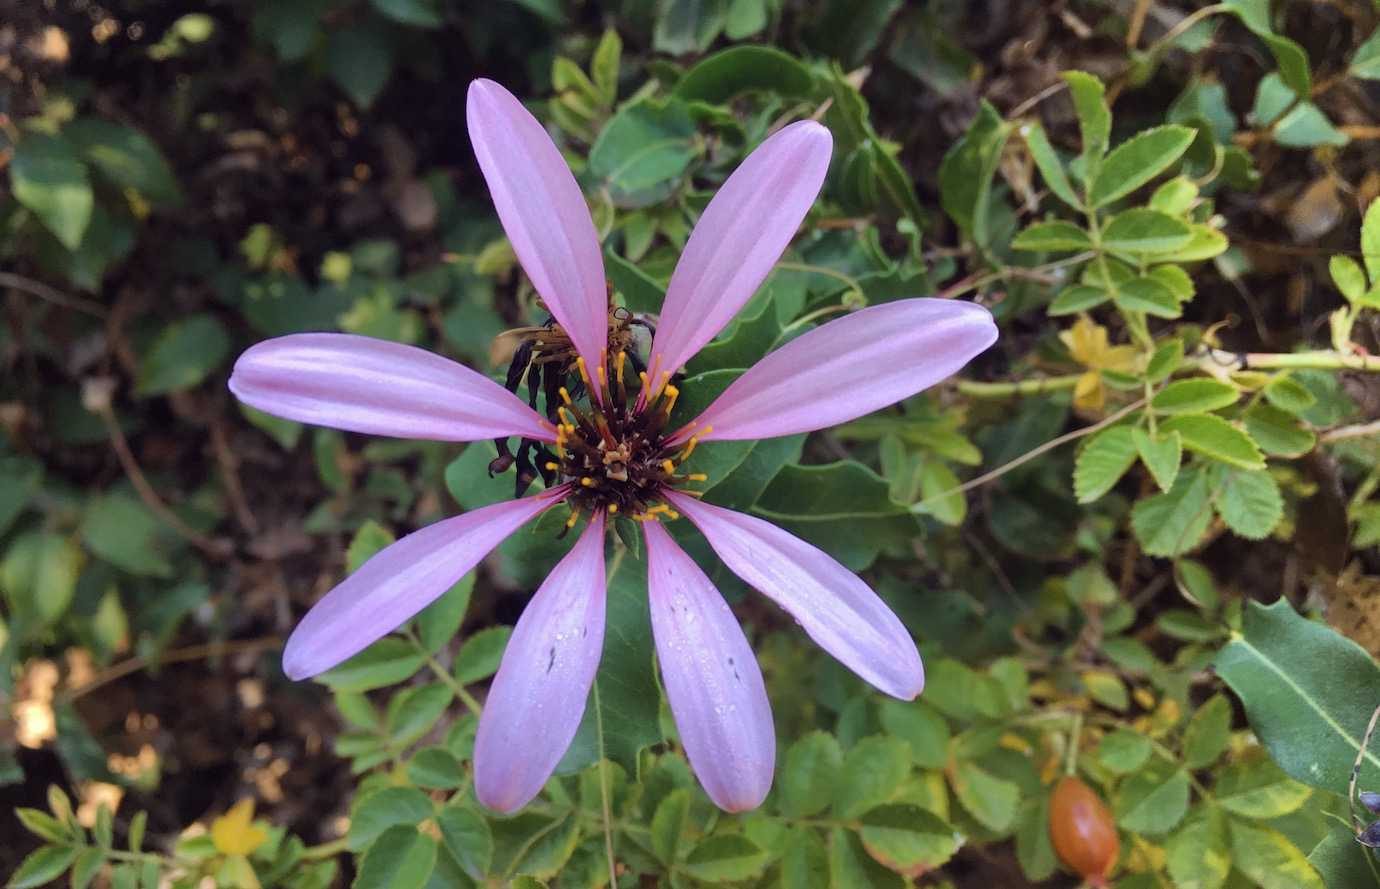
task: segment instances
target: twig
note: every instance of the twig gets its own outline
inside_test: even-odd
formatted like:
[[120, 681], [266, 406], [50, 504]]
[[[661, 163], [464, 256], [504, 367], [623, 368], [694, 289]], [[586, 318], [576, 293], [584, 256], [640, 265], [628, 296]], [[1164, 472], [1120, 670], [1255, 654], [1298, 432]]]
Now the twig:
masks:
[[1380, 434], [1380, 419], [1366, 423], [1337, 427], [1321, 433], [1319, 438], [1322, 443], [1329, 443], [1357, 438], [1367, 437]]
[[112, 446], [122, 467], [145, 505], [160, 519], [173, 530], [210, 556], [220, 559], [230, 556], [234, 545], [224, 540], [213, 540], [190, 527], [165, 504], [144, 475], [112, 410], [108, 404], [95, 404], [94, 408], [105, 424]]
[[243, 530], [249, 534], [254, 535], [258, 533], [259, 526], [250, 506], [239, 478], [238, 469], [239, 462], [227, 441], [222, 417], [218, 415], [214, 417], [210, 423], [210, 431], [212, 446], [220, 468], [223, 482], [238, 522]]
[[1095, 424], [1074, 431], [1058, 437], [1035, 448], [997, 468], [953, 488], [925, 499], [911, 506], [911, 512], [920, 511], [924, 506], [957, 494], [963, 493], [986, 484], [1053, 449], [1067, 443], [1097, 432], [1115, 423], [1146, 404], [1146, 399], [1142, 398], [1128, 405]]
[[1007, 114], [1008, 119], [1018, 118], [1026, 114], [1041, 102], [1067, 89], [1067, 82], [1059, 80], [1022, 101]]
[[74, 309], [99, 318], [105, 318], [108, 314], [106, 308], [93, 301], [66, 294], [44, 283], [15, 274], [6, 272], [0, 272], [0, 287], [6, 287], [30, 294], [64, 308]]
[[173, 663], [207, 659], [233, 654], [251, 652], [281, 647], [283, 640], [279, 637], [274, 636], [248, 640], [233, 640], [207, 643], [164, 652], [160, 655], [131, 657], [106, 669], [89, 681], [64, 693], [64, 700], [73, 701], [112, 682], [149, 667]]

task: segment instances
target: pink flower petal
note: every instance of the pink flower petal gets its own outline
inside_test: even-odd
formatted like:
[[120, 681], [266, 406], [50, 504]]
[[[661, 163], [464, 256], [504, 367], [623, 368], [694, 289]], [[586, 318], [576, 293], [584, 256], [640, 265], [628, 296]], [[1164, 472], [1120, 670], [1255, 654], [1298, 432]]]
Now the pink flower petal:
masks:
[[655, 378], [662, 372], [675, 372], [735, 316], [764, 280], [782, 254], [820, 191], [830, 160], [833, 140], [828, 130], [814, 121], [800, 121], [784, 128], [762, 143], [727, 179], [699, 218], [670, 280], [648, 364]]
[[698, 527], [724, 564], [744, 581], [785, 609], [815, 642], [873, 686], [894, 697], [909, 700], [920, 694], [924, 684], [923, 666], [914, 640], [899, 619], [863, 581], [827, 554], [766, 521], [678, 494], [668, 494], [669, 501]]
[[401, 625], [447, 590], [503, 540], [566, 493], [564, 488], [555, 488], [540, 494], [488, 506], [429, 526], [411, 534], [382, 550], [327, 594], [301, 620], [288, 639], [283, 656], [283, 671], [294, 680], [309, 678], [339, 664]]
[[932, 298], [902, 300], [869, 307], [811, 330], [770, 353], [731, 384], [696, 420], [676, 434], [679, 439], [708, 424], [714, 428], [702, 440], [735, 440], [769, 438], [825, 428], [862, 416], [911, 396], [949, 376], [996, 341], [997, 330], [988, 310], [974, 304]]
[[477, 79], [469, 85], [466, 110], [468, 129], [473, 147], [500, 219], [520, 263], [555, 319], [563, 326], [593, 374], [607, 341], [607, 293], [600, 241], [582, 193], [564, 159], [542, 126], [507, 89], [490, 80]]
[[490, 379], [458, 363], [416, 347], [355, 335], [323, 333], [305, 333], [275, 338], [256, 344], [238, 357], [228, 387], [245, 404], [279, 417], [322, 426], [392, 437], [452, 441], [472, 441], [490, 438], [520, 436], [546, 441], [555, 440], [551, 426], [521, 400]]
[[485, 806], [506, 814], [522, 807], [540, 792], [569, 746], [579, 726], [601, 655], [605, 620], [604, 519], [601, 512], [595, 516], [574, 547], [550, 573], [524, 611], [508, 643], [479, 722], [474, 754], [476, 795]]
[[771, 787], [775, 756], [774, 727], [762, 677], [754, 655], [734, 615], [710, 581], [657, 521], [642, 524], [647, 545], [649, 602], [654, 638], [666, 693], [684, 747], [692, 767], [709, 797], [721, 808], [734, 813], [759, 806]]

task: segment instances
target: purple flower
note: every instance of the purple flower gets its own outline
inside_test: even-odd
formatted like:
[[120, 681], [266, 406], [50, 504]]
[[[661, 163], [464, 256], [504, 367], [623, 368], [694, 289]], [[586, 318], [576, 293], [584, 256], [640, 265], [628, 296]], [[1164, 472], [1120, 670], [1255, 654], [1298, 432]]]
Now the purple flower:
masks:
[[608, 304], [599, 240], [580, 189], [542, 126], [501, 85], [478, 79], [468, 89], [468, 129], [503, 225], [531, 282], [575, 347], [591, 398], [583, 407], [564, 393], [558, 422], [548, 421], [490, 378], [422, 349], [350, 335], [304, 334], [263, 341], [237, 361], [229, 386], [243, 402], [281, 417], [365, 433], [455, 442], [521, 436], [556, 449], [547, 467], [563, 481], [540, 493], [478, 509], [412, 533], [376, 555], [311, 609], [288, 640], [282, 666], [294, 680], [313, 676], [347, 659], [418, 613], [522, 525], [562, 500], [590, 520], [574, 546], [543, 582], [517, 624], [491, 688], [475, 742], [475, 788], [482, 803], [503, 813], [519, 809], [540, 791], [576, 733], [602, 650], [605, 612], [604, 530], [611, 513], [639, 518], [646, 542], [651, 621], [663, 682], [689, 761], [712, 801], [730, 812], [756, 808], [770, 789], [775, 759], [774, 727], [760, 671], [740, 626], [711, 582], [658, 522], [683, 515], [698, 528], [727, 567], [786, 611], [818, 644], [880, 691], [910, 700], [924, 687], [922, 662], [909, 632], [869, 587], [825, 552], [758, 518], [701, 502], [684, 488], [697, 477], [677, 473], [683, 460], [702, 442], [782, 436], [832, 426], [906, 398], [952, 374], [996, 339], [990, 313], [975, 305], [932, 299], [900, 300], [863, 309], [797, 337], [742, 374], [694, 421], [675, 431], [665, 426], [677, 393], [670, 377], [729, 322], [770, 272], [818, 194], [830, 162], [831, 134], [815, 122], [797, 122], [772, 135], [731, 175], [703, 213], [670, 280], [642, 388], [630, 398], [624, 385], [623, 353], [608, 355]]

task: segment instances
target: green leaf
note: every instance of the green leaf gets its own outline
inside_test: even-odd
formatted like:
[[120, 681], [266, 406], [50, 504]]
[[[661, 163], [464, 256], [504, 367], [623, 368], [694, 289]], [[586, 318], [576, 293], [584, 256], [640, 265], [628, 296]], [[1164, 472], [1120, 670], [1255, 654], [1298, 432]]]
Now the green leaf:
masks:
[[1110, 250], [1139, 254], [1162, 253], [1178, 250], [1187, 245], [1192, 237], [1192, 231], [1188, 224], [1177, 218], [1156, 210], [1144, 208], [1132, 208], [1114, 216], [1102, 232], [1100, 242], [1103, 247]]
[[1113, 800], [1113, 808], [1118, 825], [1127, 830], [1150, 835], [1166, 834], [1181, 822], [1187, 810], [1190, 790], [1189, 778], [1186, 772], [1156, 760], [1149, 767], [1128, 777], [1118, 788]]
[[623, 295], [626, 306], [634, 312], [659, 312], [663, 303], [665, 294], [664, 289], [658, 283], [639, 268], [611, 250], [604, 250], [606, 273], [616, 291]]
[[1170, 491], [1138, 501], [1132, 510], [1132, 527], [1143, 549], [1148, 555], [1170, 557], [1183, 554], [1195, 548], [1207, 530], [1213, 515], [1209, 499], [1210, 492], [1207, 474], [1197, 467], [1187, 467], [1181, 471]]
[[1219, 774], [1213, 792], [1218, 803], [1231, 813], [1251, 819], [1268, 820], [1299, 810], [1312, 794], [1312, 789], [1287, 777], [1274, 763], [1263, 756], [1232, 763]]
[[1048, 307], [1048, 315], [1053, 316], [1061, 316], [1086, 311], [1110, 300], [1112, 295], [1102, 288], [1079, 284], [1075, 284], [1062, 289]]
[[167, 557], [170, 548], [161, 523], [133, 496], [118, 491], [95, 496], [88, 504], [82, 519], [81, 535], [88, 548], [103, 559], [134, 574], [164, 578], [172, 576], [173, 568]]
[[1179, 262], [1189, 262], [1205, 260], [1215, 257], [1225, 252], [1229, 245], [1228, 240], [1224, 234], [1208, 225], [1196, 223], [1191, 225], [1192, 237], [1187, 245], [1158, 259]]
[[1018, 233], [1011, 243], [1013, 249], [1031, 251], [1080, 251], [1092, 249], [1093, 245], [1088, 233], [1080, 227], [1068, 222], [1058, 220], [1034, 223]]
[[[1242, 701], [1252, 727], [1283, 770], [1296, 780], [1345, 796], [1351, 768], [1360, 750], [1360, 740], [1376, 704], [1375, 689], [1380, 686], [1380, 668], [1361, 647], [1327, 627], [1300, 617], [1285, 598], [1269, 606], [1247, 601], [1243, 612], [1241, 632], [1235, 633], [1214, 662], [1215, 670]], [[1368, 750], [1363, 758], [1360, 787], [1380, 786], [1380, 758]]]
[[904, 871], [922, 867], [928, 871], [940, 867], [952, 857], [958, 846], [954, 830], [935, 814], [916, 805], [902, 804], [891, 804], [872, 809], [861, 816], [860, 836], [866, 850], [873, 858], [893, 870]]
[[653, 46], [657, 51], [673, 55], [683, 55], [707, 50], [725, 26], [727, 14], [727, 0], [668, 0], [657, 7], [657, 15], [653, 37]]
[[1127, 729], [1119, 729], [1101, 738], [1095, 753], [1098, 763], [1114, 774], [1126, 774], [1136, 771], [1149, 759], [1153, 746], [1151, 740], [1144, 735]]
[[1225, 820], [1219, 812], [1210, 807], [1199, 807], [1165, 845], [1167, 869], [1177, 889], [1221, 889], [1227, 880], [1232, 864]]
[[699, 152], [695, 125], [686, 102], [673, 98], [663, 102], [645, 99], [623, 108], [609, 122], [600, 133], [589, 154], [589, 173], [601, 181], [616, 206], [631, 208], [646, 206], [662, 201], [671, 193]]
[[921, 502], [914, 507], [915, 512], [930, 515], [942, 523], [951, 526], [961, 525], [967, 513], [967, 501], [962, 492], [950, 493], [960, 486], [960, 480], [944, 461], [933, 459], [922, 460], [919, 475]]
[[466, 773], [461, 763], [447, 749], [440, 747], [427, 747], [417, 752], [409, 763], [407, 772], [409, 780], [420, 787], [442, 789], [455, 789], [466, 781]]
[[1248, 539], [1257, 540], [1266, 538], [1283, 518], [1283, 499], [1277, 483], [1267, 470], [1227, 472], [1215, 488], [1214, 501], [1218, 514], [1233, 532]]
[[1195, 378], [1172, 382], [1154, 396], [1150, 405], [1157, 411], [1164, 414], [1191, 414], [1215, 411], [1235, 404], [1239, 397], [1239, 390], [1229, 383], [1209, 378]]
[[475, 581], [475, 575], [472, 570], [440, 597], [425, 608], [415, 619], [416, 632], [422, 645], [429, 653], [435, 653], [445, 646], [456, 635], [467, 611]]
[[998, 833], [1004, 833], [1012, 827], [1021, 798], [1021, 790], [1016, 784], [995, 776], [970, 760], [963, 760], [956, 763], [949, 774], [950, 782], [955, 795], [968, 813], [983, 826]]
[[1324, 839], [1309, 853], [1308, 860], [1318, 871], [1326, 885], [1330, 887], [1347, 887], [1351, 889], [1373, 889], [1380, 886], [1380, 865], [1373, 856], [1372, 851], [1356, 842], [1355, 837], [1349, 828], [1342, 826], [1334, 826]]
[[1283, 834], [1275, 830], [1232, 819], [1229, 823], [1233, 865], [1263, 889], [1327, 889], [1320, 876], [1301, 851]]
[[1285, 373], [1277, 375], [1265, 386], [1263, 393], [1267, 401], [1276, 407], [1294, 414], [1299, 414], [1311, 408], [1317, 401], [1316, 396], [1306, 387]]
[[908, 514], [908, 508], [891, 500], [889, 484], [869, 468], [855, 461], [848, 460], [830, 464], [803, 466], [788, 464], [781, 468], [764, 489], [753, 511], [821, 547], [846, 565], [857, 570], [871, 563], [882, 548], [910, 539], [916, 528], [914, 518]]
[[1083, 150], [1080, 158], [1088, 174], [1095, 172], [1105, 154], [1109, 142], [1111, 126], [1111, 113], [1105, 99], [1105, 87], [1094, 75], [1079, 71], [1066, 71], [1060, 74], [1068, 85], [1080, 127]]
[[1247, 430], [1265, 453], [1274, 456], [1299, 457], [1314, 449], [1317, 441], [1316, 434], [1302, 421], [1291, 414], [1271, 404], [1256, 403], [1246, 411], [1244, 418]]
[[1136, 460], [1136, 450], [1131, 426], [1114, 426], [1094, 435], [1077, 455], [1074, 471], [1074, 491], [1079, 503], [1094, 502], [1110, 491]]
[[878, 701], [880, 723], [885, 731], [907, 742], [910, 746], [911, 760], [918, 768], [942, 769], [948, 761], [948, 746], [951, 736], [950, 728], [946, 720], [930, 706], [921, 701], [906, 702], [888, 699]]
[[1015, 840], [1017, 861], [1027, 879], [1036, 883], [1046, 880], [1054, 874], [1058, 864], [1049, 831], [1049, 817], [1050, 797], [1042, 794], [1036, 798], [1028, 798], [1022, 802]]
[[450, 854], [466, 873], [476, 880], [480, 880], [488, 873], [493, 856], [494, 842], [488, 821], [471, 809], [456, 805], [450, 805], [441, 809], [436, 819], [444, 845]]
[[981, 100], [977, 116], [965, 134], [945, 155], [939, 170], [941, 202], [944, 210], [957, 224], [964, 234], [980, 247], [986, 247], [990, 244], [992, 233], [989, 227], [988, 216], [992, 182], [1011, 128], [989, 102]]
[[453, 670], [456, 681], [463, 686], [491, 677], [497, 670], [508, 641], [512, 633], [512, 628], [507, 626], [494, 626], [474, 633], [463, 643], [456, 657]]
[[1181, 313], [1180, 302], [1175, 293], [1160, 278], [1147, 275], [1131, 279], [1123, 282], [1115, 288], [1112, 295], [1118, 307], [1125, 311], [1143, 312], [1149, 315], [1162, 318], [1178, 318]]
[[32, 616], [42, 625], [50, 624], [65, 613], [72, 600], [83, 561], [82, 553], [69, 538], [55, 533], [32, 531], [17, 537], [10, 545], [0, 565], [0, 587], [6, 595], [14, 616]]
[[389, 702], [385, 719], [385, 729], [393, 745], [398, 748], [406, 747], [434, 728], [452, 700], [453, 693], [448, 685], [439, 682], [407, 688], [395, 695]]
[[230, 341], [224, 327], [216, 317], [208, 314], [199, 314], [173, 321], [164, 328], [140, 363], [135, 391], [138, 395], [149, 396], [184, 390], [198, 385], [226, 359], [230, 350]]
[[28, 855], [12, 875], [7, 885], [8, 889], [32, 889], [46, 885], [61, 875], [76, 859], [78, 851], [75, 847], [51, 846], [43, 846]]
[[370, 5], [384, 16], [402, 24], [425, 28], [439, 27], [444, 21], [430, 0], [370, 0]]
[[1182, 362], [1184, 351], [1183, 340], [1175, 338], [1166, 341], [1157, 347], [1147, 364], [1145, 375], [1149, 382], [1156, 383], [1166, 379]]
[[677, 851], [687, 837], [687, 831], [691, 799], [689, 789], [679, 788], [666, 795], [657, 806], [650, 825], [650, 836], [652, 851], [663, 864], [670, 866], [676, 862]]
[[10, 183], [15, 199], [34, 213], [47, 229], [69, 250], [77, 250], [92, 217], [94, 198], [86, 167], [69, 142], [61, 138], [35, 133], [25, 134], [14, 147], [10, 165]]
[[1265, 43], [1274, 57], [1282, 80], [1298, 95], [1309, 95], [1312, 89], [1311, 78], [1307, 54], [1299, 44], [1274, 32], [1270, 24], [1270, 0], [1226, 0], [1224, 5], [1238, 16], [1244, 25]]
[[724, 104], [744, 93], [759, 91], [787, 97], [805, 96], [814, 89], [814, 78], [807, 67], [791, 55], [769, 46], [759, 45], [739, 45], [718, 52], [704, 58], [687, 71], [674, 88], [673, 94], [686, 101], [699, 101], [715, 104]]
[[1380, 79], [1380, 28], [1376, 28], [1357, 49], [1350, 60], [1349, 72], [1352, 77], [1369, 80]]
[[1029, 124], [1022, 125], [1019, 131], [1025, 141], [1030, 154], [1050, 191], [1071, 208], [1081, 209], [1082, 204], [1073, 189], [1061, 160], [1050, 143], [1042, 126], [1037, 121]]
[[823, 731], [816, 731], [805, 735], [793, 743], [787, 751], [782, 769], [778, 777], [781, 810], [790, 817], [801, 818], [815, 815], [827, 808], [834, 796], [843, 762], [843, 754], [835, 737]]
[[385, 637], [338, 666], [318, 676], [316, 680], [339, 692], [361, 692], [399, 683], [413, 676], [425, 662], [425, 654], [410, 643], [397, 637]]
[[1169, 492], [1176, 481], [1182, 460], [1182, 438], [1177, 432], [1163, 433], [1154, 438], [1145, 430], [1138, 427], [1133, 429], [1132, 436], [1137, 453], [1162, 492]]
[[783, 843], [779, 865], [781, 889], [800, 886], [826, 886], [829, 881], [829, 868], [828, 851], [814, 829], [799, 827], [789, 830]]
[[1380, 284], [1380, 200], [1373, 200], [1368, 206], [1361, 226], [1360, 245], [1365, 267], [1372, 284]]
[[351, 808], [350, 823], [347, 839], [347, 847], [354, 852], [359, 852], [367, 848], [389, 829], [398, 826], [406, 826], [415, 832], [415, 826], [433, 815], [433, 804], [429, 797], [420, 790], [410, 787], [386, 787], [356, 798]]
[[607, 27], [593, 53], [590, 65], [590, 74], [604, 106], [611, 106], [616, 102], [618, 91], [618, 79], [622, 54], [622, 42], [617, 30], [612, 27]]
[[1161, 424], [1160, 428], [1166, 432], [1179, 432], [1186, 448], [1221, 463], [1248, 470], [1264, 469], [1264, 459], [1258, 447], [1248, 434], [1220, 417], [1207, 414], [1193, 414], [1172, 417]]
[[1104, 206], [1132, 192], [1164, 171], [1178, 159], [1193, 141], [1196, 132], [1190, 128], [1176, 125], [1165, 125], [1140, 132], [1123, 143], [1107, 155], [1089, 187], [1089, 203], [1095, 208]]
[[1175, 216], [1182, 216], [1191, 209], [1199, 194], [1199, 188], [1192, 180], [1184, 177], [1178, 177], [1164, 183], [1156, 189], [1151, 198], [1149, 206], [1153, 209]]
[[1124, 713], [1130, 705], [1129, 694], [1125, 684], [1115, 672], [1102, 670], [1088, 670], [1082, 674], [1082, 682], [1090, 697], [1096, 702], [1107, 708]]
[[1273, 138], [1278, 145], [1291, 148], [1311, 148], [1323, 145], [1341, 147], [1349, 143], [1350, 139], [1345, 132], [1338, 129], [1318, 106], [1309, 102], [1301, 102], [1273, 124]]
[[173, 170], [154, 142], [141, 131], [128, 126], [94, 118], [81, 118], [68, 125], [62, 132], [94, 168], [117, 187], [132, 189], [150, 203], [173, 207], [182, 203], [182, 193]]
[[1368, 287], [1366, 276], [1361, 267], [1357, 262], [1348, 256], [1340, 255], [1333, 255], [1329, 261], [1329, 272], [1336, 287], [1348, 301], [1355, 303], [1363, 299], [1367, 291]]
[[1230, 740], [1230, 730], [1232, 715], [1231, 705], [1225, 695], [1215, 694], [1200, 706], [1190, 719], [1185, 728], [1182, 744], [1182, 754], [1185, 767], [1193, 770], [1205, 768], [1213, 764], [1225, 752]]
[[745, 880], [758, 876], [764, 869], [768, 861], [768, 855], [747, 837], [734, 834], [722, 834], [709, 837], [698, 844], [688, 855], [684, 864], [684, 870], [696, 879], [714, 883]]
[[61, 844], [71, 844], [75, 838], [71, 831], [58, 819], [44, 811], [37, 809], [20, 807], [15, 809], [14, 813], [25, 829], [46, 841]]
[[426, 886], [435, 866], [438, 849], [434, 839], [411, 826], [395, 826], [384, 832], [364, 853], [352, 889], [421, 889]]
[[331, 31], [326, 56], [326, 69], [331, 77], [358, 107], [365, 109], [371, 106], [389, 80], [394, 64], [394, 48], [386, 30], [365, 23]]
[[816, 885], [827, 885], [833, 887], [867, 887], [871, 889], [904, 889], [908, 884], [901, 876], [881, 865], [867, 853], [858, 834], [836, 827], [830, 833], [828, 854], [829, 866], [829, 876], [827, 880]]
[[105, 859], [102, 848], [86, 847], [79, 855], [72, 866], [70, 880], [71, 889], [86, 889], [92, 882], [104, 863]]
[[904, 740], [887, 736], [875, 735], [859, 740], [845, 755], [842, 767], [832, 788], [834, 797], [834, 810], [840, 818], [853, 818], [876, 806], [889, 801], [909, 773], [910, 765], [910, 748]]
[[28, 505], [42, 483], [44, 472], [44, 465], [37, 460], [26, 457], [0, 456], [0, 535], [4, 534]]

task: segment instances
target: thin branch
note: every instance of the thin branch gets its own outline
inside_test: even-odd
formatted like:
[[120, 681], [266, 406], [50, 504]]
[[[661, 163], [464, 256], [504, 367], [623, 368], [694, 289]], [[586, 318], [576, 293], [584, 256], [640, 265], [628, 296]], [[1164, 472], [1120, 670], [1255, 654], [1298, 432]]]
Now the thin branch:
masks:
[[12, 273], [0, 272], [0, 287], [6, 287], [32, 295], [61, 307], [76, 310], [100, 318], [105, 318], [108, 314], [107, 309], [96, 302], [64, 293], [44, 283]]
[[214, 658], [232, 654], [260, 651], [280, 647], [284, 641], [279, 637], [274, 636], [248, 640], [233, 640], [207, 643], [164, 652], [160, 655], [131, 657], [104, 670], [87, 682], [64, 693], [64, 700], [73, 701], [124, 677], [147, 668], [166, 664]]
[[1352, 439], [1380, 435], [1380, 419], [1368, 423], [1351, 425], [1338, 427], [1322, 432], [1319, 437], [1321, 443], [1330, 443]]

